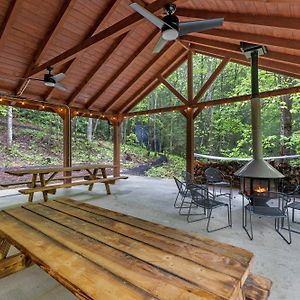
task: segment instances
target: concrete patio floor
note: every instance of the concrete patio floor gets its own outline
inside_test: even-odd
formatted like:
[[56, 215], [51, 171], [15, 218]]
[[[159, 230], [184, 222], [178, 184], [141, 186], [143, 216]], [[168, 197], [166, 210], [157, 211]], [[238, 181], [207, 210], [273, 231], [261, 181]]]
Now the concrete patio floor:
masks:
[[[205, 221], [188, 224], [184, 216], [179, 216], [177, 210], [172, 207], [177, 191], [174, 181], [169, 179], [158, 179], [134, 176], [130, 176], [128, 180], [122, 180], [112, 187], [112, 195], [106, 196], [104, 185], [95, 184], [94, 191], [88, 193], [86, 187], [74, 187], [70, 189], [58, 190], [56, 195], [50, 195], [50, 199], [63, 196], [124, 213], [187, 231], [195, 232], [209, 237], [216, 240], [224, 242], [250, 250], [255, 254], [254, 263], [251, 268], [252, 272], [266, 276], [274, 282], [269, 300], [300, 300], [300, 261], [299, 257], [300, 241], [300, 235], [292, 234], [293, 244], [289, 245], [274, 231], [274, 222], [270, 219], [261, 219], [255, 216], [254, 223], [254, 240], [250, 241], [241, 225], [242, 198], [236, 193], [234, 195], [232, 211], [233, 217], [233, 227], [212, 233], [206, 233], [205, 228]], [[77, 298], [36, 265], [25, 270], [0, 280], [0, 300], [64, 300]], [[26, 203], [27, 197], [20, 195], [13, 195], [17, 190], [0, 191], [0, 209]], [[211, 223], [217, 226], [225, 221], [226, 213], [224, 209], [215, 210], [215, 216]], [[35, 200], [41, 199], [41, 194], [36, 194]]]

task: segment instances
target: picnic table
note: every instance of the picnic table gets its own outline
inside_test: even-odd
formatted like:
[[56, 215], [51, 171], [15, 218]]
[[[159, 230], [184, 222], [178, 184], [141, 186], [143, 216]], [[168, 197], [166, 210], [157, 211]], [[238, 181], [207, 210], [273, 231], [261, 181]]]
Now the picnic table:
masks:
[[[246, 250], [206, 238], [199, 235], [185, 232], [116, 212], [66, 198], [62, 198], [47, 202], [30, 203], [17, 208], [11, 208], [0, 212], [0, 278], [1, 274], [1, 264], [6, 264], [5, 275], [21, 269], [31, 263], [35, 263], [81, 299], [103, 299], [107, 300], [138, 299], [190, 300], [211, 299], [217, 300], [266, 299], [257, 295], [257, 291], [267, 297], [268, 291], [255, 289], [255, 298], [247, 297], [244, 287], [253, 287], [257, 282], [257, 278], [249, 274], [250, 265], [253, 259], [253, 254]], [[6, 257], [8, 245], [13, 245], [21, 251], [18, 258], [18, 262], [14, 261], [14, 266], [10, 267]], [[259, 284], [269, 282], [258, 277]], [[1, 259], [1, 241], [2, 243], [2, 262]]]
[[[30, 188], [18, 190], [21, 193], [30, 195], [29, 196], [27, 201], [32, 202], [33, 198], [35, 192], [42, 192], [43, 194], [44, 201], [48, 201], [48, 193], [55, 193], [57, 188], [64, 188], [81, 185], [87, 185], [89, 186], [88, 190], [91, 191], [94, 184], [99, 182], [105, 184], [107, 194], [111, 194], [110, 188], [109, 184], [115, 183], [115, 180], [122, 179], [126, 179], [128, 176], [107, 177], [106, 169], [112, 169], [115, 167], [113, 165], [105, 164], [83, 164], [70, 167], [65, 167], [59, 166], [53, 167], [25, 168], [10, 170], [6, 171], [5, 173], [18, 177], [28, 175], [32, 175], [31, 181], [29, 184]], [[82, 172], [80, 171], [85, 171], [85, 176], [83, 175], [74, 177], [83, 177], [82, 181], [63, 183], [54, 184], [53, 182], [59, 180], [66, 180], [74, 178], [72, 175], [60, 177], [60, 178], [57, 177], [59, 173]], [[101, 177], [99, 177], [98, 171], [101, 171]], [[44, 175], [48, 175], [47, 179]]]

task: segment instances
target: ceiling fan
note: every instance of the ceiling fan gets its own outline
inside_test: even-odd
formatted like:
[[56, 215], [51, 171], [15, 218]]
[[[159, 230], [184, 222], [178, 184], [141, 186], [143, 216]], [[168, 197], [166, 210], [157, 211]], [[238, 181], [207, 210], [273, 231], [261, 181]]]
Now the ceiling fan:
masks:
[[68, 89], [59, 81], [61, 81], [65, 78], [65, 74], [63, 73], [61, 73], [54, 75], [52, 73], [53, 68], [52, 67], [48, 67], [46, 68], [48, 72], [49, 73], [44, 74], [44, 78], [42, 79], [35, 78], [29, 77], [30, 78], [20, 77], [7, 76], [5, 77], [0, 77], [1, 80], [10, 81], [15, 82], [16, 77], [18, 79], [27, 80], [27, 84], [23, 87], [23, 92], [30, 80], [43, 82], [46, 86], [53, 87], [63, 91], [65, 91]]
[[48, 67], [46, 68], [48, 72], [49, 73], [44, 74], [44, 79], [33, 78], [29, 78], [27, 79], [32, 80], [44, 82], [45, 85], [47, 86], [56, 88], [60, 90], [65, 91], [67, 90], [65, 86], [61, 83], [59, 82], [65, 78], [65, 74], [63, 73], [61, 73], [54, 75], [52, 73], [53, 68], [52, 67]]
[[199, 32], [218, 27], [223, 25], [224, 19], [220, 18], [207, 20], [200, 20], [184, 22], [179, 22], [178, 18], [175, 14], [176, 9], [176, 5], [172, 3], [166, 4], [164, 8], [166, 15], [161, 19], [156, 16], [137, 3], [131, 3], [129, 6], [148, 20], [156, 26], [161, 30], [161, 36], [156, 45], [152, 53], [159, 53], [168, 42], [168, 41], [172, 41], [177, 39], [177, 37], [185, 35], [192, 32]]

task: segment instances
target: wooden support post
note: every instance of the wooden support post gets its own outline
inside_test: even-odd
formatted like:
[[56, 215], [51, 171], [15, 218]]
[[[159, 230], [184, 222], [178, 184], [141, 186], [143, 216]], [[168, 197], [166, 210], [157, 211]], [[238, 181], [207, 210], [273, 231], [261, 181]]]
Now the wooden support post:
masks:
[[187, 111], [186, 117], [187, 121], [186, 126], [186, 171], [190, 173], [193, 178], [194, 174], [194, 124], [193, 109], [191, 109]]
[[188, 100], [190, 102], [192, 102], [193, 98], [193, 53], [194, 52], [190, 51], [188, 53], [188, 61], [187, 59], [188, 66], [187, 70], [188, 74], [187, 73], [187, 78]]
[[114, 152], [113, 163], [114, 167], [113, 172], [114, 177], [116, 177], [120, 176], [120, 153], [121, 135], [121, 122], [115, 122], [113, 123], [114, 129], [113, 134]]
[[[63, 166], [66, 167], [71, 167], [72, 165], [71, 136], [72, 138], [71, 127], [71, 113], [69, 109], [65, 109], [63, 114], [61, 114], [61, 115], [63, 119]], [[70, 176], [71, 177], [72, 176], [72, 172], [64, 172], [64, 176], [68, 177]], [[72, 182], [72, 178], [68, 178], [64, 180], [64, 184]]]

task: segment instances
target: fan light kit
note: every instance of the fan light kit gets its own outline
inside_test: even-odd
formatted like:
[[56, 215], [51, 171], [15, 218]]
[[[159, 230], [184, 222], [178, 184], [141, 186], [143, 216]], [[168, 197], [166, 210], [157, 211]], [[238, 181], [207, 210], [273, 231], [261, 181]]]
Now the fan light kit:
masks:
[[179, 22], [178, 18], [175, 14], [176, 9], [176, 5], [172, 3], [168, 3], [164, 8], [166, 15], [161, 19], [156, 16], [143, 7], [137, 3], [131, 3], [130, 7], [149, 21], [161, 30], [161, 36], [154, 49], [152, 53], [159, 53], [168, 42], [175, 40], [179, 37], [188, 34], [192, 32], [199, 32], [207, 30], [218, 27], [223, 25], [224, 19], [222, 18], [206, 20], [200, 20], [185, 22]]

